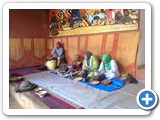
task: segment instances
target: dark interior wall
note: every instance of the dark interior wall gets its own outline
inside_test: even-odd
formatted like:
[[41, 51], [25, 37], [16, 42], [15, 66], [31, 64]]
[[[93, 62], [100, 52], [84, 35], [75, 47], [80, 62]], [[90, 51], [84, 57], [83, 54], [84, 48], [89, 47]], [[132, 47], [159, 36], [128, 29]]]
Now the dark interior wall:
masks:
[[9, 37], [12, 38], [48, 38], [49, 34], [49, 10], [45, 9], [10, 9], [9, 12]]

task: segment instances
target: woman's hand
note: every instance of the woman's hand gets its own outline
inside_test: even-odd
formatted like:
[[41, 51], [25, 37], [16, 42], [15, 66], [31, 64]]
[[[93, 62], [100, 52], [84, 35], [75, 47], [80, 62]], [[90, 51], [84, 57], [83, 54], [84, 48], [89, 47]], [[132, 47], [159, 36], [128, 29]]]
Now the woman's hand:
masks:
[[86, 67], [85, 69], [84, 67], [84, 70], [88, 70], [90, 69]]
[[108, 71], [104, 70], [99, 73], [102, 74], [103, 74], [107, 72]]
[[86, 68], [83, 69], [89, 71], [90, 71], [90, 68], [86, 67]]
[[57, 55], [54, 53], [53, 52], [52, 57], [55, 57]]
[[95, 75], [99, 75], [100, 73], [101, 72], [97, 71], [96, 70]]

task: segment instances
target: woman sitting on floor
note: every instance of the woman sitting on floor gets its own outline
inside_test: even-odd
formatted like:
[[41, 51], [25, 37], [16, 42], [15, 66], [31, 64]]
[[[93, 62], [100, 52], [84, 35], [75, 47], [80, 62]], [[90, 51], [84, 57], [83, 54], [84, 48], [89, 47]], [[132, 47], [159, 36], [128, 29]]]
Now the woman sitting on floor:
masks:
[[118, 78], [120, 75], [116, 61], [113, 59], [112, 59], [110, 54], [105, 54], [103, 55], [101, 61], [102, 59], [100, 66], [98, 70], [98, 73], [106, 75], [105, 76], [105, 78], [110, 79], [114, 78]]
[[67, 74], [72, 72], [73, 75], [75, 72], [75, 75], [79, 73], [79, 71], [83, 70], [82, 69], [83, 57], [77, 54], [75, 54], [73, 60], [72, 66], [68, 66], [68, 69], [66, 73], [67, 73]]
[[95, 73], [94, 75], [95, 71], [99, 70], [98, 69], [99, 63], [98, 59], [94, 56], [93, 56], [91, 52], [87, 51], [85, 51], [84, 54], [84, 59], [82, 68], [81, 75], [83, 78], [86, 78], [84, 79], [88, 81], [90, 78], [94, 77]]
[[[63, 60], [64, 62], [64, 57], [63, 50], [62, 46], [60, 42], [58, 42], [57, 41], [56, 46], [52, 51], [50, 56], [48, 57], [47, 58], [44, 64], [40, 66], [36, 67], [35, 68], [35, 69], [40, 70], [44, 70], [58, 68], [62, 62]], [[53, 60], [57, 60], [57, 62], [55, 61]]]
[[57, 67], [59, 67], [62, 60], [63, 62], [64, 58], [63, 50], [62, 46], [60, 42], [57, 42], [56, 44], [56, 48], [55, 46], [51, 53], [51, 57], [50, 55], [47, 59], [49, 60], [56, 59], [57, 61]]
[[72, 64], [73, 69], [77, 70], [78, 71], [82, 69], [83, 57], [77, 54], [75, 56], [74, 54], [73, 66]]
[[[99, 71], [95, 73], [98, 74], [91, 80], [95, 80], [102, 81], [102, 84], [104, 79], [108, 79], [111, 80], [113, 78], [119, 78], [120, 76], [119, 69], [118, 71], [118, 66], [115, 60], [111, 58], [111, 55], [109, 54], [104, 54], [102, 57], [100, 66], [98, 70]], [[133, 83], [138, 83], [138, 81], [133, 77], [129, 74], [126, 80], [123, 80], [123, 81], [126, 85], [126, 82]]]
[[118, 78], [120, 75], [116, 61], [113, 59], [112, 59], [110, 54], [105, 54], [102, 56], [101, 63], [97, 72], [95, 72], [96, 76], [92, 78], [91, 82], [92, 80], [96, 80], [101, 81], [105, 79], [109, 79], [109, 80], [113, 78]]

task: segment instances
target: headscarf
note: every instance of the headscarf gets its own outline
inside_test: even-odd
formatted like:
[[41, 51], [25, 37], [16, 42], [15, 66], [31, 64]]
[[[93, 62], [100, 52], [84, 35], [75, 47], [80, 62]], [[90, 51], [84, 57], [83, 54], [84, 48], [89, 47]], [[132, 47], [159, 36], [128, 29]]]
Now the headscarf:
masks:
[[74, 57], [74, 63], [81, 62], [82, 62], [83, 59], [82, 56], [81, 56], [77, 54], [75, 54]]
[[89, 67], [90, 60], [91, 55], [92, 57], [92, 53], [88, 51], [85, 51], [84, 53], [87, 57], [87, 64]]
[[58, 44], [61, 48], [61, 43], [59, 42], [55, 43]]
[[[108, 71], [109, 70], [111, 69], [111, 64], [110, 66], [111, 59], [112, 59], [110, 54], [105, 54], [101, 57], [103, 58], [101, 59], [103, 63], [103, 68], [105, 71], [106, 67]], [[104, 62], [105, 62], [105, 63], [104, 64]]]

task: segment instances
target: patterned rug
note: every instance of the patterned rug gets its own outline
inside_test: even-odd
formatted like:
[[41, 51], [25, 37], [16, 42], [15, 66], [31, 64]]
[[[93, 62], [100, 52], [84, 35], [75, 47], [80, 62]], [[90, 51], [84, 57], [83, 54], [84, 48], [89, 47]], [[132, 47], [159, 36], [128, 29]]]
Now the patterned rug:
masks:
[[[32, 95], [42, 102], [51, 109], [84, 109], [81, 107], [76, 107], [70, 104], [63, 100], [62, 100], [54, 95], [47, 93], [47, 94], [46, 96], [42, 98], [37, 95], [32, 89], [31, 91], [29, 91]], [[41, 71], [38, 71], [33, 68], [22, 68], [20, 69], [14, 69], [10, 70], [10, 74], [9, 72], [10, 75], [13, 74], [25, 75], [39, 72]], [[18, 85], [23, 81], [18, 81], [14, 83], [18, 84], [16, 85]]]

